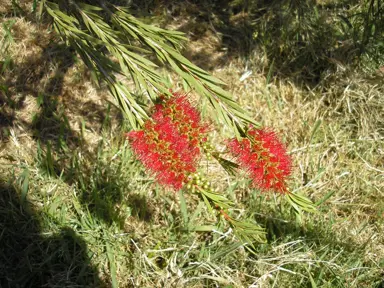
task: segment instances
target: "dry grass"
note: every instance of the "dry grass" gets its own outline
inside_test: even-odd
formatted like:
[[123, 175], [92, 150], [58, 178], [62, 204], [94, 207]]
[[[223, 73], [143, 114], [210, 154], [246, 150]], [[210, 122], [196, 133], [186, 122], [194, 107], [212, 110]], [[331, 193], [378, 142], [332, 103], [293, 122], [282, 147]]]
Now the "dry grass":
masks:
[[[247, 60], [235, 59], [225, 62], [211, 72], [225, 81], [235, 97], [259, 122], [280, 132], [294, 158], [295, 166], [290, 189], [306, 195], [320, 204], [318, 214], [304, 216], [301, 222], [296, 220], [287, 204], [249, 190], [244, 179], [234, 179], [219, 170], [216, 164], [210, 165], [207, 172], [220, 179], [218, 187], [230, 197], [235, 197], [241, 208], [238, 212], [259, 221], [268, 231], [269, 244], [258, 246], [255, 257], [233, 241], [232, 234], [208, 233], [185, 231], [178, 196], [159, 189], [132, 159], [130, 152], [123, 140], [124, 124], [118, 110], [112, 105], [109, 112], [106, 104], [113, 101], [103, 89], [95, 87], [83, 65], [43, 26], [38, 26], [23, 18], [5, 18], [0, 21], [16, 20], [12, 30], [14, 41], [9, 50], [14, 65], [0, 79], [8, 88], [7, 96], [2, 94], [0, 116], [2, 142], [0, 148], [1, 193], [26, 194], [31, 211], [24, 214], [38, 220], [40, 228], [33, 232], [38, 238], [36, 244], [22, 245], [18, 252], [28, 257], [40, 254], [47, 258], [58, 249], [76, 244], [77, 250], [56, 259], [64, 274], [41, 264], [45, 259], [32, 260], [34, 274], [30, 283], [46, 285], [50, 287], [109, 286], [116, 280], [121, 287], [317, 287], [355, 287], [373, 287], [382, 283], [384, 252], [383, 230], [384, 226], [384, 117], [383, 78], [379, 73], [365, 74], [347, 67], [328, 76], [315, 87], [309, 88], [288, 79], [267, 76], [272, 63], [260, 50]], [[208, 33], [202, 38], [196, 39], [189, 54], [198, 62], [200, 52], [204, 63], [213, 55], [221, 60], [226, 54], [215, 54], [218, 47], [217, 37]], [[216, 224], [194, 197], [187, 196], [189, 219], [196, 212], [192, 225]], [[8, 225], [4, 236], [10, 231], [22, 239], [30, 220], [14, 216], [15, 211], [4, 216], [21, 220], [14, 232]], [[76, 237], [61, 237], [64, 228], [72, 230]], [[13, 207], [25, 207], [25, 203], [15, 196]], [[37, 273], [41, 267], [51, 271], [51, 276]], [[12, 245], [1, 238], [0, 246]], [[8, 261], [21, 261], [15, 255]], [[0, 287], [5, 280], [0, 272]], [[8, 221], [0, 220], [0, 228]], [[226, 233], [229, 227], [219, 227]], [[27, 169], [29, 177], [22, 176]]]

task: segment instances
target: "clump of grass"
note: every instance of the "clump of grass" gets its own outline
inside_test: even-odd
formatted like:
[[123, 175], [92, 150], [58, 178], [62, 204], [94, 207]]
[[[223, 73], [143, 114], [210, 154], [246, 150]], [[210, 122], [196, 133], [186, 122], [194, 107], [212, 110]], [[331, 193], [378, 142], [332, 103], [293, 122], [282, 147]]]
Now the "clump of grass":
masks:
[[[295, 162], [294, 175], [290, 184], [295, 191], [307, 195], [318, 204], [319, 213], [298, 218], [288, 204], [248, 188], [247, 180], [230, 176], [211, 163], [207, 166], [207, 174], [219, 177], [221, 192], [239, 204], [238, 214], [261, 223], [267, 230], [268, 243], [257, 246], [254, 255], [235, 241], [231, 229], [209, 217], [204, 207], [192, 195], [184, 195], [186, 206], [179, 196], [160, 189], [133, 159], [123, 136], [127, 128], [113, 105], [109, 108], [101, 105], [106, 93], [93, 87], [86, 72], [75, 62], [69, 69], [59, 63], [60, 48], [50, 48], [53, 64], [38, 62], [32, 67], [46, 67], [43, 78], [19, 90], [9, 89], [9, 96], [13, 99], [25, 93], [30, 100], [15, 108], [17, 117], [8, 127], [9, 135], [2, 140], [0, 151], [1, 194], [0, 199], [1, 256], [0, 277], [0, 285], [64, 286], [117, 287], [214, 287], [221, 286], [244, 287], [374, 287], [381, 284], [383, 269], [383, 184], [383, 89], [378, 74], [351, 69], [326, 74], [316, 87], [310, 88], [273, 75], [270, 59], [264, 54], [254, 55], [248, 61], [240, 59], [229, 62], [213, 73], [226, 81], [241, 105], [251, 111], [253, 116], [266, 126], [274, 126], [283, 134]], [[19, 18], [15, 24], [23, 35], [32, 35], [28, 45], [20, 39], [9, 47], [11, 55], [19, 54], [13, 65], [22, 67], [28, 51], [35, 51], [34, 58], [43, 52], [36, 44], [37, 27]], [[52, 112], [43, 114], [43, 123], [53, 125], [42, 134], [43, 125], [32, 125], [32, 112], [41, 112], [45, 107]], [[39, 84], [49, 83], [52, 78], [62, 80], [62, 90], [39, 91]], [[8, 77], [16, 71], [8, 70], [3, 77]], [[203, 102], [203, 113], [209, 113]], [[21, 51], [22, 43], [29, 47]]]

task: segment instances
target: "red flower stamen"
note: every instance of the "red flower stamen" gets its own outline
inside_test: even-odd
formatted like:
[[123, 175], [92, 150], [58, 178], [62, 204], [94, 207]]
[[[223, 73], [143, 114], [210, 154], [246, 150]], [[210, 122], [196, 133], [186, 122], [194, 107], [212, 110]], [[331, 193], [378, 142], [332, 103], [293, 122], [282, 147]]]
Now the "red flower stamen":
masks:
[[174, 93], [172, 98], [165, 100], [163, 96], [161, 103], [156, 105], [151, 118], [144, 123], [144, 130], [128, 132], [127, 136], [133, 150], [137, 157], [144, 165], [149, 170], [154, 174], [158, 182], [163, 185], [170, 186], [177, 190], [181, 189], [186, 181], [189, 174], [196, 172], [197, 163], [201, 155], [199, 144], [206, 136], [208, 129], [207, 125], [202, 124], [199, 113], [190, 103], [184, 95]]
[[286, 193], [287, 189], [285, 181], [290, 174], [292, 169], [290, 156], [288, 155], [285, 147], [278, 139], [275, 133], [267, 129], [257, 129], [251, 128], [248, 132], [250, 139], [244, 138], [240, 140], [234, 139], [228, 140], [228, 147], [230, 151], [237, 159], [241, 167], [247, 171], [252, 180], [254, 186], [265, 191], [274, 190], [281, 193]]

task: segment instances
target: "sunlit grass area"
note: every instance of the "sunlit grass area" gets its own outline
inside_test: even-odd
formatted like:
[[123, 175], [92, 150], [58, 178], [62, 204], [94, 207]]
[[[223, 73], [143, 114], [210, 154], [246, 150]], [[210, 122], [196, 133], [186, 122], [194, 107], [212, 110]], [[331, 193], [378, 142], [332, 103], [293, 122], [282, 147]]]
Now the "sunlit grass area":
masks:
[[[57, 38], [51, 28], [34, 20], [27, 9], [26, 15], [17, 11], [9, 4], [0, 4], [1, 21], [0, 40], [10, 46], [1, 56], [0, 80], [0, 287], [382, 287], [384, 271], [384, 84], [381, 66], [367, 56], [357, 64], [330, 57], [332, 66], [313, 56], [307, 46], [304, 55], [295, 50], [295, 63], [289, 62], [288, 49], [296, 49], [288, 41], [282, 49], [284, 58], [274, 60], [266, 48], [270, 43], [256, 44], [244, 54], [239, 47], [226, 48], [225, 35], [216, 30], [221, 27], [203, 18], [188, 18], [179, 6], [163, 6], [153, 10], [156, 14], [165, 7], [173, 10], [161, 18], [160, 23], [186, 31], [191, 39], [185, 54], [228, 84], [227, 88], [244, 108], [260, 123], [279, 132], [293, 158], [295, 168], [289, 184], [291, 190], [309, 197], [318, 207], [318, 213], [304, 213], [299, 217], [283, 198], [249, 188], [249, 179], [228, 175], [214, 160], [201, 162], [201, 172], [217, 179], [216, 189], [238, 204], [238, 215], [256, 222], [266, 228], [268, 243], [258, 245], [252, 253], [236, 239], [231, 228], [211, 215], [197, 197], [184, 191], [176, 193], [159, 187], [134, 158], [124, 135], [130, 128], [105, 87], [96, 85], [79, 57]], [[203, 115], [210, 117], [210, 107], [191, 92], [191, 96]], [[212, 143], [217, 143], [230, 132], [216, 124], [216, 130], [212, 135]], [[171, 72], [161, 71], [170, 75], [176, 90], [184, 87]], [[300, 71], [300, 54], [312, 62]], [[240, 30], [235, 18], [225, 24]], [[325, 66], [316, 71], [316, 61]], [[209, 58], [216, 65], [209, 65]]]

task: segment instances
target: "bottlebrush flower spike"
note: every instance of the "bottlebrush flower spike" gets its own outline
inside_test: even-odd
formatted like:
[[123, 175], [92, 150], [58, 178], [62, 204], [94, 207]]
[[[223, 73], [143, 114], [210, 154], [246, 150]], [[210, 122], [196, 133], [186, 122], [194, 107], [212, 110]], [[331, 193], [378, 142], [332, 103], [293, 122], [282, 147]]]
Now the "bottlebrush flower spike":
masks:
[[155, 174], [157, 181], [161, 184], [172, 187], [177, 190], [181, 189], [183, 184], [187, 182], [187, 177], [196, 171], [196, 167], [201, 153], [199, 144], [205, 140], [208, 127], [202, 123], [198, 111], [191, 105], [186, 96], [176, 93], [174, 93], [172, 98], [165, 100], [155, 106], [155, 110], [150, 119], [145, 122], [143, 130], [138, 131], [134, 131], [127, 133], [127, 137], [135, 154], [148, 170]]
[[242, 139], [243, 140], [231, 139], [227, 144], [231, 153], [238, 161], [241, 167], [247, 171], [252, 180], [254, 186], [265, 191], [274, 190], [281, 193], [287, 193], [287, 188], [285, 182], [286, 178], [291, 174], [292, 166], [292, 162], [290, 157], [287, 153], [286, 149], [283, 144], [279, 141], [275, 133], [267, 129], [259, 129], [251, 128], [248, 133], [250, 139], [246, 138]]

